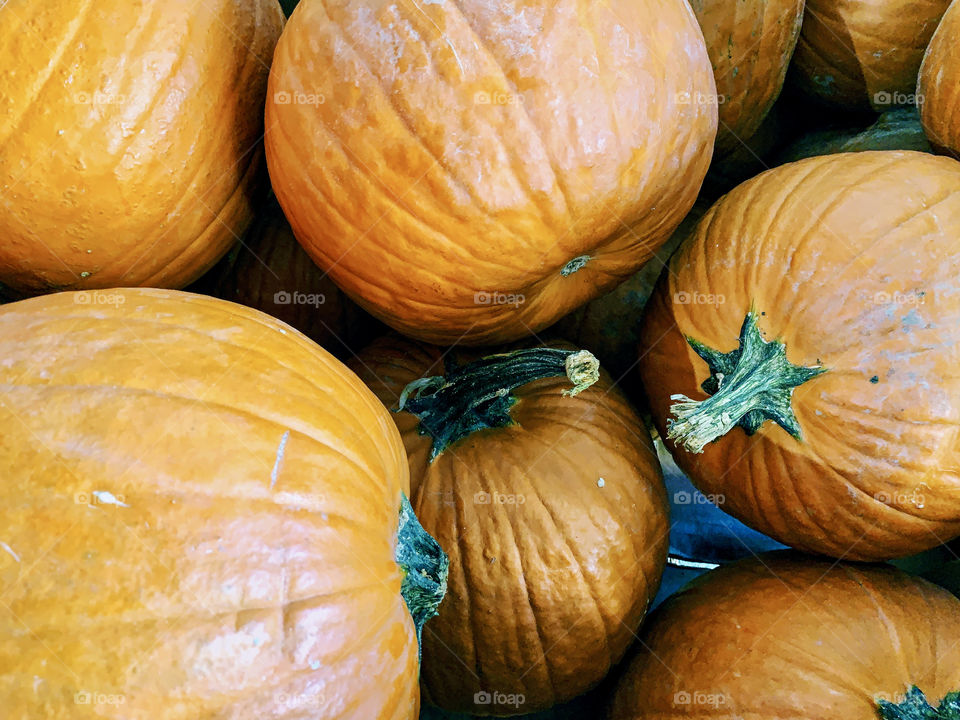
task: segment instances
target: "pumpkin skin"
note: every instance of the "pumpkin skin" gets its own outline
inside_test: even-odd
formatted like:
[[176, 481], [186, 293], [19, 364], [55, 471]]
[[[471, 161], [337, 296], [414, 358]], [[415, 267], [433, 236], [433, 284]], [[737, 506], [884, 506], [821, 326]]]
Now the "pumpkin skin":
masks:
[[[668, 509], [658, 462], [645, 427], [604, 373], [595, 386], [574, 397], [563, 397], [566, 379], [541, 379], [514, 390], [513, 425], [476, 431], [444, 450], [430, 464], [431, 438], [418, 432], [418, 417], [405, 411], [393, 413], [408, 455], [411, 474], [411, 503], [424, 526], [450, 556], [449, 590], [438, 615], [424, 630], [421, 682], [424, 701], [454, 712], [504, 715], [536, 712], [573, 698], [598, 683], [624, 652], [658, 588], [668, 546]], [[456, 350], [444, 356], [441, 349], [389, 335], [374, 342], [351, 366], [388, 407], [394, 408], [406, 384], [426, 375], [444, 374]], [[484, 691], [525, 696], [520, 706], [477, 704], [475, 694]], [[510, 502], [491, 502], [497, 493]], [[473, 358], [456, 358], [458, 365]]]
[[926, 47], [950, 1], [940, 0], [808, 0], [799, 40], [794, 56], [790, 82], [805, 94], [833, 107], [848, 111], [891, 110], [893, 105], [913, 104], [918, 72]]
[[800, 430], [801, 442], [769, 419], [751, 436], [737, 426], [696, 454], [670, 439], [668, 445], [681, 468], [704, 493], [725, 495], [724, 509], [755, 529], [795, 548], [851, 559], [870, 560], [904, 556], [932, 547], [960, 533], [960, 483], [953, 469], [959, 459], [955, 428], [960, 419], [960, 399], [955, 391], [960, 360], [960, 298], [953, 292], [960, 269], [960, 164], [924, 153], [887, 151], [820, 156], [781, 166], [744, 183], [715, 204], [674, 256], [646, 308], [641, 333], [640, 372], [658, 430], [667, 439], [678, 409], [672, 395], [707, 398], [701, 386], [710, 371], [685, 338], [725, 353], [738, 347], [738, 333], [752, 304], [762, 334], [785, 345], [788, 363], [827, 371], [793, 388], [788, 402]]
[[613, 697], [609, 720], [739, 717], [764, 720], [800, 717], [812, 720], [876, 720], [878, 697], [897, 703], [913, 684], [921, 688], [934, 708], [945, 695], [960, 688], [960, 601], [943, 589], [891, 567], [838, 564], [780, 552], [738, 562], [707, 573], [660, 607], [645, 626], [637, 654], [626, 668]]
[[945, 13], [925, 52], [918, 80], [918, 93], [923, 100], [921, 107], [921, 117], [924, 128], [931, 143], [939, 152], [952, 154], [955, 158], [960, 159], [960, 114], [956, 111], [960, 102], [960, 49], [957, 45], [957, 39], [960, 35], [960, 6], [954, 1]]
[[258, 215], [242, 243], [229, 252], [211, 271], [189, 289], [260, 310], [285, 322], [303, 333], [340, 359], [351, 357], [375, 337], [385, 332], [385, 327], [362, 310], [343, 293], [324, 272], [316, 266], [298, 243], [279, 207], [274, 200]]
[[[259, 312], [211, 298], [174, 291], [136, 289], [54, 294], [0, 307], [0, 368], [4, 526], [0, 570], [4, 594], [0, 625], [0, 686], [6, 718], [86, 719], [105, 716], [141, 719], [416, 719], [418, 707], [418, 647], [414, 623], [400, 595], [401, 573], [394, 559], [401, 496], [408, 488], [407, 465], [396, 429], [379, 402], [341, 363], [288, 326]], [[122, 712], [94, 703], [76, 704], [76, 693], [122, 694]]]
[[798, 39], [803, 16], [804, 0], [755, 0], [733, 3], [722, 0], [693, 0], [691, 4], [703, 33], [716, 80], [719, 106], [719, 126], [714, 156], [721, 157], [735, 150], [756, 133], [783, 87], [788, 66]]
[[0, 207], [0, 281], [22, 295], [69, 289], [142, 285], [182, 288], [205, 272], [248, 227], [261, 162], [262, 108], [272, 53], [284, 20], [277, 0], [238, 0], [143, 2], [100, 1], [90, 4], [56, 0], [40, 3], [11, 0], [4, 5], [0, 27], [0, 55], [4, 66], [17, 68], [0, 76], [0, 178], [5, 202]]
[[266, 152], [273, 188], [301, 244], [334, 281], [370, 312], [404, 334], [437, 343], [490, 344], [530, 335], [627, 278], [649, 259], [691, 208], [708, 165], [716, 132], [715, 86], [703, 40], [690, 7], [676, 0], [619, 0], [595, 5], [563, 0], [520, 0], [382, 4], [368, 0], [345, 0], [330, 7], [320, 0], [303, 0], [294, 11], [279, 44], [271, 73], [266, 114]]

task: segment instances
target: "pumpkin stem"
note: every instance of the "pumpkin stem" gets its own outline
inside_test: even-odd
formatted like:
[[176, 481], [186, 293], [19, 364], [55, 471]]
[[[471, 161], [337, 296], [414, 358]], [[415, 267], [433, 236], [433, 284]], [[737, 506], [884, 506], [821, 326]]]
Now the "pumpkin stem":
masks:
[[406, 495], [402, 493], [395, 560], [403, 574], [401, 594], [414, 620], [419, 647], [421, 647], [422, 630], [426, 621], [438, 614], [438, 608], [446, 593], [449, 564], [448, 557], [439, 544], [421, 525]]
[[912, 686], [907, 692], [903, 701], [897, 705], [881, 698], [877, 700], [877, 710], [879, 717], [883, 720], [960, 720], [960, 691], [953, 692], [945, 696], [937, 708], [932, 707], [922, 691], [916, 686]]
[[491, 355], [462, 366], [452, 367], [448, 364], [447, 375], [424, 378], [409, 383], [402, 392], [396, 411], [404, 410], [418, 416], [420, 434], [433, 437], [430, 462], [451, 444], [477, 430], [505, 426], [513, 422], [508, 412], [516, 400], [511, 394], [512, 390], [535, 380], [565, 374], [574, 387], [564, 391], [564, 395], [573, 396], [594, 384], [599, 377], [599, 361], [586, 350], [575, 351], [549, 348], [528, 348], [500, 354]]
[[827, 370], [822, 367], [805, 367], [793, 365], [786, 359], [786, 346], [779, 340], [765, 341], [758, 330], [756, 310], [751, 309], [746, 315], [740, 331], [738, 348], [728, 353], [716, 351], [689, 337], [687, 341], [698, 355], [708, 364], [711, 375], [700, 387], [711, 396], [699, 402], [681, 394], [672, 395], [671, 399], [679, 401], [669, 408], [675, 417], [667, 421], [668, 437], [690, 452], [699, 453], [710, 442], [724, 435], [738, 425], [750, 436], [767, 420], [772, 420], [796, 439], [801, 439], [801, 430], [792, 410], [791, 399], [794, 388]]

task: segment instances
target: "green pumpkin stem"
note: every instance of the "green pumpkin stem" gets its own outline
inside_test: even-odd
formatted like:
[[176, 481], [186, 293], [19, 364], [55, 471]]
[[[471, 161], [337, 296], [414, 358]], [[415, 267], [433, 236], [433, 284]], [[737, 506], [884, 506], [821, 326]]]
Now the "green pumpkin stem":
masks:
[[480, 429], [506, 426], [512, 423], [509, 411], [515, 401], [511, 390], [538, 379], [565, 375], [574, 386], [563, 393], [572, 397], [595, 383], [599, 377], [599, 363], [591, 353], [583, 350], [577, 351], [548, 348], [530, 348], [488, 356], [463, 366], [449, 367], [446, 375], [424, 378], [411, 382], [403, 391], [396, 410], [409, 412], [419, 417], [419, 434], [432, 436], [431, 461], [454, 442]]
[[898, 705], [882, 699], [877, 700], [877, 711], [881, 720], [960, 720], [960, 691], [951, 693], [944, 697], [939, 706], [935, 708], [931, 706], [923, 692], [916, 686], [912, 686], [907, 692], [903, 701]]
[[448, 557], [439, 544], [420, 524], [406, 495], [402, 493], [395, 560], [403, 575], [401, 594], [414, 621], [419, 648], [421, 646], [422, 630], [426, 621], [438, 614], [438, 608], [446, 593], [449, 564]]
[[797, 439], [801, 439], [801, 430], [792, 410], [791, 401], [794, 388], [824, 372], [827, 368], [795, 366], [786, 359], [786, 346], [779, 340], [765, 341], [758, 330], [756, 311], [751, 309], [746, 315], [740, 331], [738, 348], [728, 353], [722, 353], [688, 337], [687, 342], [708, 365], [711, 375], [700, 387], [711, 396], [699, 402], [681, 394], [670, 396], [677, 401], [670, 409], [674, 417], [668, 420], [668, 437], [690, 452], [699, 453], [708, 444], [740, 425], [750, 436], [767, 420], [772, 420]]

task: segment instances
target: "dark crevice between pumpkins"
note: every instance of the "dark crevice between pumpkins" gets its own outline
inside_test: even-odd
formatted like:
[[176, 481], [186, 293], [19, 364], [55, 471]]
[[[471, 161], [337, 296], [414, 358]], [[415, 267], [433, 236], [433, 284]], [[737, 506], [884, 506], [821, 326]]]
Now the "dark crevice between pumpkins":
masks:
[[772, 420], [796, 439], [801, 439], [801, 430], [791, 407], [791, 401], [794, 388], [828, 370], [822, 367], [806, 367], [793, 365], [787, 359], [785, 346], [780, 340], [764, 341], [757, 325], [757, 312], [751, 309], [746, 315], [740, 331], [738, 348], [728, 353], [721, 353], [687, 336], [688, 343], [707, 364], [711, 375], [700, 387], [711, 396], [698, 402], [682, 394], [672, 395], [670, 399], [678, 401], [669, 408], [674, 417], [667, 421], [668, 437], [690, 452], [699, 453], [709, 443], [724, 435], [736, 426], [743, 428], [747, 435], [752, 435], [768, 420]]
[[574, 387], [564, 391], [564, 395], [575, 395], [595, 383], [599, 377], [599, 363], [591, 353], [583, 350], [578, 351], [549, 348], [530, 348], [488, 356], [462, 366], [448, 367], [446, 375], [423, 378], [412, 382], [403, 390], [396, 411], [406, 411], [418, 417], [418, 432], [433, 439], [430, 456], [431, 462], [450, 445], [478, 430], [508, 426], [513, 422], [509, 412], [516, 400], [512, 393], [514, 389], [538, 379], [566, 375]]
[[912, 686], [905, 696], [902, 702], [896, 704], [883, 699], [877, 700], [877, 710], [880, 720], [960, 720], [960, 691], [953, 692], [944, 697], [938, 707], [933, 707], [924, 694], [917, 686]]
[[422, 629], [427, 620], [437, 615], [439, 606], [446, 593], [449, 564], [448, 557], [439, 544], [421, 525], [406, 495], [402, 493], [395, 560], [403, 575], [401, 594], [414, 621], [419, 649], [422, 650]]

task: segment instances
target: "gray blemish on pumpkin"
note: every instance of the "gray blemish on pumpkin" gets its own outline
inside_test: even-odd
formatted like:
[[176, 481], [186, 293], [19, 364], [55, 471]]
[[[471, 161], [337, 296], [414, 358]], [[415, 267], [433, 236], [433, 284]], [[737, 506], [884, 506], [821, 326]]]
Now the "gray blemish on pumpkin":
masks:
[[277, 480], [277, 479], [284, 454], [286, 445], [290, 435], [290, 431], [288, 429], [283, 435], [278, 446], [274, 465], [271, 474], [271, 479], [270, 488], [273, 489]]
[[119, 507], [129, 507], [129, 505], [119, 500], [109, 491], [93, 491], [92, 493], [100, 504], [104, 504], [115, 505]]
[[566, 277], [576, 272], [585, 266], [591, 258], [589, 255], [582, 255], [574, 258], [564, 265], [560, 272], [563, 277]]
[[0, 541], [0, 546], [18, 563], [22, 562], [19, 555], [5, 542]]
[[903, 331], [909, 333], [913, 327], [923, 327], [923, 322], [915, 308], [912, 308], [901, 320]]

